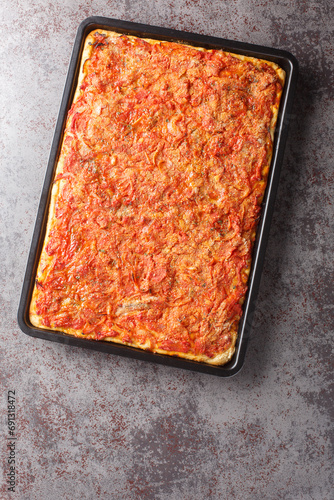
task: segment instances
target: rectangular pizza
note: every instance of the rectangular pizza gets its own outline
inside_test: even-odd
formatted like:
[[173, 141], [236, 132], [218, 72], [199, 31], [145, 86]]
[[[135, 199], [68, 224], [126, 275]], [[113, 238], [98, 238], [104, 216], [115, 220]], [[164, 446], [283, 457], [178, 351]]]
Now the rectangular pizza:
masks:
[[76, 90], [67, 119], [53, 182], [45, 237], [38, 266], [29, 314], [33, 326], [97, 341], [111, 341], [151, 351], [216, 365], [223, 365], [233, 356], [251, 265], [252, 251], [273, 150], [274, 133], [285, 76], [284, 70], [272, 62], [217, 50], [210, 50], [174, 42], [145, 39], [99, 29], [91, 32], [86, 38]]

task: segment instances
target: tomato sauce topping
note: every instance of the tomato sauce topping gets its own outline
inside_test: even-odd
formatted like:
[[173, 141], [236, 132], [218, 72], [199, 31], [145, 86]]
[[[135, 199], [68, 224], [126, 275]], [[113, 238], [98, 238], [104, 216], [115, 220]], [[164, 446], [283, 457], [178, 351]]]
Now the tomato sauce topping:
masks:
[[45, 326], [59, 329], [99, 340], [107, 337], [153, 350], [160, 349], [168, 352], [212, 357], [230, 348], [234, 342], [245, 296], [253, 244], [272, 150], [271, 123], [282, 87], [275, 70], [263, 61], [250, 62], [218, 50], [206, 51], [170, 42], [154, 43], [124, 36], [109, 37], [96, 32], [91, 55], [84, 65], [85, 75], [80, 94], [69, 113], [63, 149], [63, 167], [54, 180], [60, 187], [45, 253], [49, 264], [39, 274], [36, 290], [36, 311]]

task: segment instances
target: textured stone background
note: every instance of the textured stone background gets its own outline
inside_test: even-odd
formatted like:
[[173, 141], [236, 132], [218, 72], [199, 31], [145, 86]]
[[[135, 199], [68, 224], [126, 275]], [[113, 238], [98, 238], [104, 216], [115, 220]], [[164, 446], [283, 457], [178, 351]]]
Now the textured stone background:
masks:
[[[171, 0], [106, 0], [5, 0], [1, 3], [0, 140], [1, 176], [0, 216], [1, 355], [0, 435], [1, 499], [151, 499], [164, 500], [239, 499], [330, 500], [333, 496], [330, 473], [332, 465], [330, 416], [333, 409], [331, 389], [331, 340], [333, 329], [333, 58], [333, 5], [331, 1]], [[230, 380], [33, 339], [22, 333], [16, 324], [16, 313], [37, 209], [71, 50], [78, 24], [89, 15], [100, 15], [201, 33], [290, 50], [300, 62], [300, 76], [256, 312], [253, 332], [243, 370]], [[17, 391], [17, 484], [15, 493], [6, 492], [7, 455], [6, 391]]]

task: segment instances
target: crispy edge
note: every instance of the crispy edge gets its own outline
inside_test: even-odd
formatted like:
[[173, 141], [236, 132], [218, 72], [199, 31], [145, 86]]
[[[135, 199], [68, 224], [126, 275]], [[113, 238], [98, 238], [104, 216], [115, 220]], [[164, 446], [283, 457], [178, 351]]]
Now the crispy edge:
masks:
[[[51, 192], [49, 208], [45, 235], [36, 274], [36, 280], [41, 279], [46, 275], [48, 270], [51, 266], [53, 261], [52, 257], [47, 255], [46, 251], [46, 247], [50, 239], [50, 234], [55, 216], [56, 202], [61, 191], [64, 181], [60, 180], [56, 181], [53, 181]], [[94, 39], [93, 33], [97, 31], [93, 31], [86, 38], [82, 54], [75, 94], [73, 98], [72, 105], [77, 101], [82, 93], [80, 87], [86, 75], [84, 67], [85, 62], [90, 57], [92, 50], [92, 43]], [[29, 309], [29, 319], [33, 326], [49, 330], [49, 328], [42, 324], [42, 320], [41, 316], [37, 314], [36, 307], [36, 303], [39, 292], [35, 282]], [[55, 178], [63, 172], [63, 167], [67, 151], [65, 144], [65, 142], [71, 122], [71, 117], [69, 117], [65, 126], [59, 159], [58, 159], [55, 171]]]

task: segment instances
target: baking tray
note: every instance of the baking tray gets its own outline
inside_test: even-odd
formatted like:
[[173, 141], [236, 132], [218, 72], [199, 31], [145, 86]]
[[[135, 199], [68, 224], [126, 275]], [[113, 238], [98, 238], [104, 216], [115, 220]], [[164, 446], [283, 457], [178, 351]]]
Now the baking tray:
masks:
[[[256, 299], [259, 287], [265, 252], [279, 179], [285, 144], [287, 137], [298, 70], [298, 64], [294, 56], [288, 52], [251, 44], [158, 27], [101, 17], [90, 17], [83, 21], [79, 26], [75, 40], [55, 131], [42, 192], [22, 289], [18, 313], [18, 322], [22, 331], [31, 336], [75, 346], [82, 347], [115, 354], [224, 377], [235, 375], [243, 366], [248, 341], [250, 334]], [[286, 71], [286, 81], [281, 100], [276, 130], [272, 160], [253, 252], [252, 268], [250, 273], [248, 290], [243, 308], [243, 314], [240, 321], [235, 353], [231, 361], [222, 366], [214, 366], [168, 355], [154, 353], [110, 342], [76, 338], [61, 332], [36, 328], [29, 321], [29, 308], [37, 267], [45, 233], [52, 181], [60, 150], [67, 114], [72, 102], [77, 80], [84, 41], [89, 32], [99, 28], [108, 29], [125, 34], [161, 40], [181, 42], [210, 49], [220, 49], [239, 54], [268, 60], [276, 63]]]

